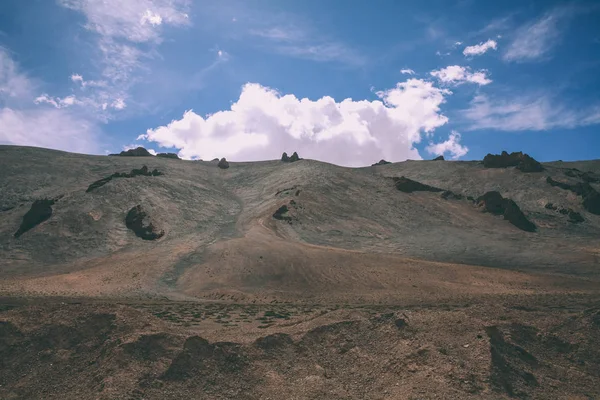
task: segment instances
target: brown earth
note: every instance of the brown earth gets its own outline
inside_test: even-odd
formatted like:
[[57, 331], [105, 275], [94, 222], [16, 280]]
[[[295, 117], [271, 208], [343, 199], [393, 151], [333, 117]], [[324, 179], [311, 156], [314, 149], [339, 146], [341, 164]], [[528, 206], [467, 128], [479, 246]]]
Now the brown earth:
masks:
[[[239, 399], [280, 398], [315, 399], [542, 398], [587, 399], [600, 397], [600, 356], [596, 344], [600, 338], [600, 217], [583, 208], [581, 195], [547, 183], [548, 176], [554, 181], [583, 182], [598, 191], [594, 176], [600, 172], [600, 161], [543, 163], [543, 172], [523, 172], [514, 167], [488, 169], [478, 162], [411, 161], [351, 169], [315, 161], [232, 163], [225, 170], [210, 162], [181, 160], [165, 157], [108, 157], [80, 155], [35, 148], [0, 146], [0, 231], [0, 364], [0, 398], [156, 399], [173, 398]], [[537, 229], [527, 233], [471, 201], [492, 190], [512, 200]], [[126, 214], [141, 203], [163, 233], [159, 240], [143, 240], [126, 227]], [[58, 198], [50, 216], [18, 237], [13, 236], [34, 201]], [[116, 172], [133, 170], [144, 165], [162, 175], [114, 179], [86, 194], [88, 185]], [[400, 178], [416, 187], [430, 187], [437, 191], [399, 191], [396, 186]], [[546, 207], [547, 203], [580, 214], [584, 220], [573, 224], [569, 216]]]

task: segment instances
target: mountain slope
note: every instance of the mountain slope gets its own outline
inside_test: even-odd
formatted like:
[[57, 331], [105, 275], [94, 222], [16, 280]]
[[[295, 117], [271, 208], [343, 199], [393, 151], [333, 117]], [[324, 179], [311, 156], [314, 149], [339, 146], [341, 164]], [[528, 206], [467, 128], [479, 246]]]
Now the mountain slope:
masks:
[[[399, 296], [397, 288], [403, 287], [402, 296], [438, 296], [439, 291], [492, 293], [531, 290], [530, 284], [549, 290], [596, 288], [600, 251], [600, 217], [583, 209], [580, 195], [547, 184], [546, 177], [567, 182], [575, 180], [564, 173], [574, 166], [583, 171], [600, 172], [600, 162], [546, 163], [544, 172], [526, 174], [513, 168], [487, 169], [477, 162], [413, 161], [363, 168], [345, 168], [317, 161], [230, 163], [230, 169], [219, 169], [215, 163], [152, 157], [114, 157], [81, 155], [36, 148], [0, 146], [0, 241], [0, 287], [3, 291], [92, 295], [157, 295], [260, 300], [303, 298], [376, 300]], [[537, 227], [537, 232], [524, 232], [500, 217], [485, 212], [466, 196], [477, 198], [492, 189], [513, 200]], [[125, 215], [134, 206], [141, 204], [165, 235], [156, 241], [141, 240], [125, 226]], [[34, 200], [56, 198], [51, 217], [15, 239], [14, 235]], [[438, 192], [402, 193], [391, 178], [401, 176], [464, 196], [462, 200], [443, 199]], [[139, 176], [112, 179], [101, 187], [85, 192], [92, 183], [116, 173], [126, 173], [144, 166], [160, 171], [161, 176]], [[547, 203], [579, 212], [585, 221], [570, 223], [567, 216], [545, 207]], [[280, 221], [272, 216], [284, 204], [289, 209]]]

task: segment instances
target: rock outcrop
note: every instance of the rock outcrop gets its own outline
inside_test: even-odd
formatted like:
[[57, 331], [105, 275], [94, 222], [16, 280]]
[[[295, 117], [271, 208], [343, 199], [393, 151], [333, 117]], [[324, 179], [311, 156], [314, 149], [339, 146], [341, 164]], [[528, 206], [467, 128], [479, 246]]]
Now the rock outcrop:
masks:
[[151, 156], [153, 155], [147, 151], [144, 147], [136, 147], [138, 148], [127, 150], [128, 151], [123, 151], [118, 154], [108, 154], [111, 156], [137, 156], [135, 157], [144, 156]]
[[53, 211], [51, 206], [55, 204], [55, 199], [42, 199], [40, 200], [35, 200], [32, 205], [30, 209], [23, 217], [22, 222], [18, 230], [13, 234], [16, 239], [26, 232], [30, 230], [41, 223], [47, 220], [51, 217]]
[[178, 159], [178, 160], [180, 159], [176, 153], [159, 153], [155, 156], [165, 158]]
[[221, 159], [218, 163], [218, 167], [222, 169], [226, 169], [229, 168], [229, 163], [225, 158], [221, 158]]
[[532, 232], [536, 232], [536, 226], [530, 221], [526, 217], [515, 202], [511, 199], [505, 198], [497, 191], [490, 191], [479, 197], [477, 200], [478, 205], [484, 208], [485, 211], [496, 215], [503, 215], [505, 220], [507, 220], [520, 229], [525, 231]]
[[568, 215], [569, 219], [569, 222], [576, 223], [584, 222], [585, 220], [581, 214], [575, 211], [570, 208], [566, 208], [557, 206], [552, 203], [547, 203], [544, 207], [549, 210], [556, 211], [561, 214], [564, 215]]
[[282, 154], [281, 161], [286, 162], [293, 162], [301, 160], [301, 159], [295, 151], [292, 155], [293, 156], [288, 157], [287, 153], [285, 152]]
[[485, 168], [500, 168], [515, 167], [523, 172], [540, 172], [544, 170], [544, 167], [538, 162], [527, 154], [520, 152], [515, 152], [508, 154], [505, 150], [499, 155], [487, 154], [482, 161]]
[[444, 161], [445, 159], [443, 155], [441, 155], [433, 159], [433, 161]]
[[289, 210], [286, 204], [277, 209], [273, 215], [273, 218], [280, 220], [291, 222], [292, 220], [291, 216], [287, 215], [287, 214]]
[[164, 230], [159, 229], [153, 222], [150, 217], [141, 205], [138, 205], [129, 210], [126, 216], [125, 221], [127, 228], [133, 231], [137, 237], [139, 237], [144, 240], [155, 240], [164, 236]]
[[118, 178], [132, 178], [136, 176], [159, 176], [163, 174], [156, 169], [150, 170], [145, 165], [139, 169], [134, 169], [129, 173], [115, 173], [107, 177], [94, 182], [88, 188], [85, 192], [90, 192], [108, 183], [113, 179]]
[[565, 175], [571, 177], [578, 178], [588, 183], [600, 183], [600, 175], [593, 172], [584, 172], [574, 168], [565, 171]]
[[460, 194], [457, 194], [451, 191], [447, 190], [441, 194], [441, 198], [445, 199], [446, 200], [450, 199], [457, 200], [462, 200], [463, 198], [464, 197]]
[[399, 177], [401, 178], [395, 177], [393, 178], [396, 188], [401, 191], [406, 193], [410, 193], [419, 191], [438, 192], [443, 192], [444, 190], [421, 183], [410, 179], [403, 176]]
[[376, 166], [390, 164], [392, 163], [383, 159], [378, 162], [371, 165], [372, 166]]
[[567, 190], [583, 197], [582, 206], [589, 212], [600, 216], [600, 193], [587, 182], [568, 183], [555, 180], [548, 176], [546, 180], [551, 186], [558, 187], [564, 190]]

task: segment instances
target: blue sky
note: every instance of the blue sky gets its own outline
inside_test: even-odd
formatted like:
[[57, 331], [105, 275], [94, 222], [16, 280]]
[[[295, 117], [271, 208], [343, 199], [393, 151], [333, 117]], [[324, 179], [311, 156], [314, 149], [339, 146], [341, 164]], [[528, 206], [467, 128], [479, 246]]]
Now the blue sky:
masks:
[[435, 157], [438, 153], [452, 159], [480, 159], [489, 152], [525, 151], [541, 161], [600, 158], [600, 4], [596, 1], [513, 1], [493, 2], [469, 0], [441, 1], [301, 1], [83, 0], [3, 0], [0, 4], [0, 143], [46, 147], [92, 154], [104, 154], [137, 145], [157, 151], [176, 152], [189, 159], [224, 157], [232, 161], [278, 159], [283, 151], [347, 166], [368, 165], [383, 158], [392, 161]]

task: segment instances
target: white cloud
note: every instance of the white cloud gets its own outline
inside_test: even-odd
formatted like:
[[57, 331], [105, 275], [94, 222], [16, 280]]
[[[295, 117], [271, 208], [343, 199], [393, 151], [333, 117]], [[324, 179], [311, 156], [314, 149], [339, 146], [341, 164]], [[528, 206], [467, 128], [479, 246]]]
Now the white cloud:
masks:
[[497, 50], [497, 41], [490, 39], [485, 42], [482, 42], [476, 45], [468, 46], [462, 51], [465, 56], [474, 56], [481, 55], [485, 53], [490, 49]]
[[340, 103], [327, 96], [315, 101], [305, 98], [299, 99], [292, 95], [283, 95], [272, 89], [253, 83], [246, 84], [242, 89], [239, 99], [227, 110], [203, 117], [190, 110], [185, 112], [181, 119], [148, 131], [137, 138], [157, 143], [161, 146], [180, 149], [179, 155], [187, 159], [195, 158], [208, 159], [223, 157], [239, 161], [249, 161], [280, 158], [282, 152], [298, 151], [301, 156], [348, 166], [364, 166], [383, 158], [394, 161], [408, 159], [421, 159], [413, 145], [421, 140], [422, 135], [431, 133], [437, 128], [447, 123], [448, 119], [441, 113], [440, 106], [451, 92], [434, 86], [432, 82], [416, 79], [410, 79], [391, 89], [377, 92], [378, 101], [344, 99]]
[[27, 95], [32, 91], [34, 86], [26, 75], [18, 71], [18, 67], [12, 58], [6, 50], [0, 47], [0, 101], [4, 98], [10, 98], [17, 99]]
[[[52, 98], [46, 95], [36, 98], [34, 94], [38, 85], [33, 83], [29, 77], [22, 72], [7, 51], [0, 47], [0, 144], [6, 144], [36, 146], [70, 151], [90, 153], [96, 151], [96, 138], [98, 130], [94, 124], [65, 108], [74, 104], [78, 100], [73, 96], [68, 96], [64, 98]], [[32, 104], [36, 101], [52, 104], [54, 108], [47, 107], [38, 108]]]
[[570, 11], [564, 8], [557, 8], [537, 19], [537, 20], [528, 23], [517, 29], [513, 40], [507, 48], [503, 56], [504, 61], [514, 61], [519, 62], [534, 61], [542, 59], [548, 56], [550, 51], [559, 41], [560, 31], [559, 26], [559, 22], [566, 18]]
[[449, 136], [448, 140], [436, 144], [432, 143], [425, 148], [429, 153], [437, 155], [443, 155], [446, 153], [450, 153], [452, 159], [457, 159], [467, 154], [469, 148], [460, 144], [461, 137], [460, 133], [453, 130]]
[[459, 85], [466, 82], [475, 83], [479, 85], [486, 85], [492, 82], [487, 76], [487, 71], [483, 70], [472, 72], [469, 67], [465, 67], [454, 65], [443, 68], [443, 69], [431, 71], [430, 74], [438, 79], [441, 83]]
[[0, 143], [18, 145], [42, 147], [82, 153], [93, 153], [97, 151], [96, 138], [98, 132], [95, 125], [66, 111], [52, 108], [27, 110], [16, 110], [9, 108], [1, 108], [0, 113]]
[[401, 71], [399, 71], [403, 74], [415, 75], [415, 71], [411, 69], [407, 69], [409, 68], [405, 69], [401, 69]]
[[539, 131], [557, 128], [564, 128], [571, 129], [580, 126], [586, 126], [600, 123], [600, 104], [594, 106], [581, 109], [570, 108], [554, 101], [551, 96], [536, 94], [534, 95], [491, 99], [484, 95], [476, 96], [468, 109], [463, 110], [463, 115], [470, 123], [469, 130], [484, 129], [492, 129], [504, 131], [522, 131], [526, 130]]
[[78, 96], [78, 105], [85, 106], [90, 112], [95, 111], [98, 119], [104, 121], [111, 119], [114, 111], [122, 110], [125, 106], [124, 100], [133, 86], [142, 80], [146, 71], [145, 60], [156, 56], [156, 45], [162, 42], [162, 31], [165, 26], [180, 26], [189, 24], [188, 10], [191, 4], [189, 0], [115, 0], [58, 0], [59, 4], [82, 14], [86, 21], [85, 28], [96, 34], [95, 38], [99, 59], [93, 63], [100, 66], [100, 71], [85, 71], [87, 75], [99, 75], [92, 80], [85, 80], [82, 74], [72, 74], [71, 79], [86, 94]]
[[53, 105], [56, 108], [63, 108], [71, 106], [80, 103], [74, 95], [67, 96], [63, 98], [57, 98], [59, 97], [53, 98], [45, 94], [43, 94], [34, 99], [34, 103], [37, 104], [45, 103]]

